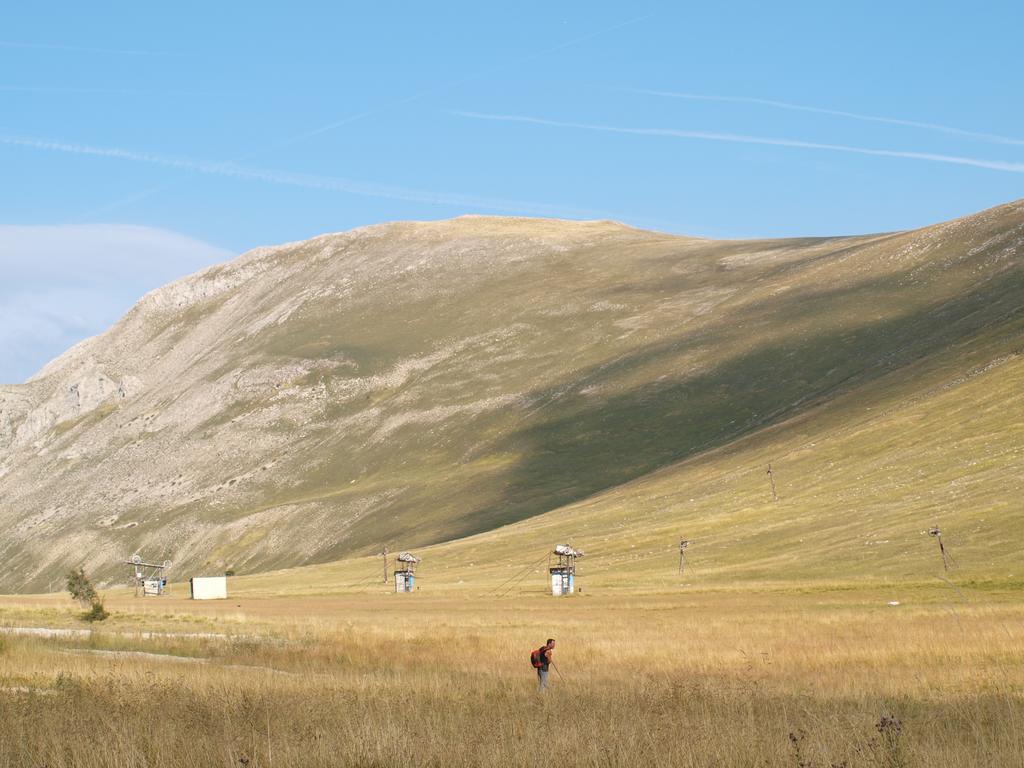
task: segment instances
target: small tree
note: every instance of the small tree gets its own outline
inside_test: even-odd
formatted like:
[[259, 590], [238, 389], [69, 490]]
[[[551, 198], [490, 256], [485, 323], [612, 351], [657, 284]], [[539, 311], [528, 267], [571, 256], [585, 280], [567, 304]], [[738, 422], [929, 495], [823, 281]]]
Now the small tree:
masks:
[[67, 579], [67, 589], [73, 599], [77, 601], [85, 608], [90, 608], [81, 616], [83, 620], [91, 622], [104, 620], [110, 616], [109, 612], [105, 609], [102, 597], [98, 593], [88, 576], [84, 573], [84, 567], [69, 572]]
[[98, 594], [89, 577], [85, 574], [84, 568], [80, 568], [70, 571], [67, 578], [67, 590], [73, 599], [77, 601], [84, 607], [88, 607], [98, 598]]

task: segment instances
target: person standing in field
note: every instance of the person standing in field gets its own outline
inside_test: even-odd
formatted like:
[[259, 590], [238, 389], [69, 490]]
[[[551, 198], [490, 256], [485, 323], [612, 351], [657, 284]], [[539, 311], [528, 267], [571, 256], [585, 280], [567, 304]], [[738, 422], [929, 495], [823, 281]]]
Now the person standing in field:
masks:
[[531, 653], [531, 662], [537, 673], [538, 679], [538, 691], [542, 692], [546, 690], [548, 685], [548, 679], [549, 667], [553, 662], [552, 656], [555, 645], [555, 640], [549, 637], [545, 645]]

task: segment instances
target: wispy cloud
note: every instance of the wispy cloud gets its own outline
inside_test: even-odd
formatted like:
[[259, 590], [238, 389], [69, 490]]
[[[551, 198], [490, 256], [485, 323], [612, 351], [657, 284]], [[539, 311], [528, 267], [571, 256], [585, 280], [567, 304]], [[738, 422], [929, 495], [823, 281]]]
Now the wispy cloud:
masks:
[[552, 120], [530, 116], [493, 114], [464, 111], [456, 111], [452, 114], [471, 119], [519, 123], [611, 133], [746, 144], [776, 146], [828, 151], [874, 156], [910, 159], [967, 166], [1012, 173], [1024, 173], [1024, 163], [921, 152], [870, 148], [846, 145], [814, 142], [793, 139], [753, 136], [738, 134], [697, 131], [663, 128], [626, 127]]
[[630, 89], [634, 93], [660, 97], [697, 101], [739, 103], [766, 106], [781, 109], [842, 117], [862, 121], [896, 125], [934, 131], [995, 143], [1014, 145], [1024, 145], [1024, 140], [990, 133], [967, 130], [940, 124], [865, 114], [760, 98], [686, 93], [639, 89]]
[[233, 253], [175, 232], [145, 227], [115, 225], [42, 226], [0, 225], [0, 264], [5, 278], [0, 284], [0, 384], [23, 381], [64, 350], [84, 338], [104, 330], [145, 293], [176, 278], [233, 257]]
[[537, 202], [486, 197], [457, 193], [433, 191], [358, 181], [344, 178], [295, 173], [240, 165], [233, 163], [203, 161], [113, 147], [106, 147], [26, 137], [0, 135], [0, 144], [39, 150], [100, 157], [137, 162], [200, 173], [304, 188], [346, 193], [364, 196], [450, 206], [463, 210], [474, 209], [510, 213], [560, 216], [576, 218], [606, 218], [610, 215], [605, 212], [565, 207]]

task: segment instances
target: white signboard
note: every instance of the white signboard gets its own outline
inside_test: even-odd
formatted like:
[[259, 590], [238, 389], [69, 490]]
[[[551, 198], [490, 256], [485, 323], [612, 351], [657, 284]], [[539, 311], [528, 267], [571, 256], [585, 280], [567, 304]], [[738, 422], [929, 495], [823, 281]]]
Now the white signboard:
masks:
[[227, 599], [227, 580], [226, 576], [214, 576], [212, 577], [193, 577], [190, 581], [192, 599], [198, 600], [217, 599]]

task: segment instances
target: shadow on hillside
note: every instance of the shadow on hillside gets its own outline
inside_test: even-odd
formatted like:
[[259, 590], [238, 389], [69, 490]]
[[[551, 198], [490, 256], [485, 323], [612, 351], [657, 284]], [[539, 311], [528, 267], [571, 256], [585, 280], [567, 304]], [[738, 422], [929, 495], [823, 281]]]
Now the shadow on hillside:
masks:
[[[898, 318], [801, 339], [792, 339], [726, 361], [713, 369], [687, 378], [671, 378], [607, 398], [552, 387], [531, 394], [539, 405], [529, 417], [532, 425], [487, 448], [525, 457], [507, 477], [501, 502], [472, 510], [449, 528], [445, 539], [471, 535], [546, 512], [622, 484], [795, 415], [838, 394], [875, 379], [939, 351], [958, 346], [988, 327], [1021, 315], [1024, 308], [1024, 274], [1017, 270], [992, 278], [968, 295], [933, 305]], [[742, 333], [744, 324], [771, 319], [784, 323], [802, 314], [823, 312], [829, 304], [858, 301], [860, 296], [880, 295], [895, 278], [876, 283], [862, 283], [844, 290], [827, 290], [808, 298], [811, 306], [787, 308], [771, 302], [752, 307], [721, 333]], [[613, 383], [617, 375], [637, 367], [660, 364], [668, 370], [684, 348], [712, 343], [716, 334], [702, 333], [699, 340], [683, 336], [584, 372], [577, 378], [591, 388]]]

